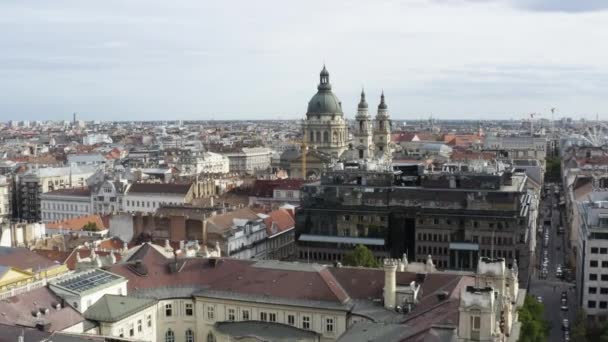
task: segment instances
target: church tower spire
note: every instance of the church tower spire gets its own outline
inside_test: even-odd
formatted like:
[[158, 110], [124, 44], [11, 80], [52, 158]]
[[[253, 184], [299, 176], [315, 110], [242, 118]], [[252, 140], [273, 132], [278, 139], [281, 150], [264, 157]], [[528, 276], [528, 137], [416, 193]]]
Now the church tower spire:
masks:
[[373, 136], [371, 118], [368, 112], [368, 105], [366, 101], [364, 90], [362, 88], [360, 101], [358, 107], [357, 114], [355, 118], [357, 123], [354, 134], [354, 140], [357, 152], [358, 159], [369, 159], [373, 154]]
[[373, 139], [376, 147], [376, 151], [377, 155], [386, 157], [391, 158], [392, 152], [390, 148], [391, 132], [391, 123], [389, 114], [388, 109], [385, 98], [384, 91], [382, 91], [380, 101], [378, 108], [377, 114], [375, 118], [375, 126], [374, 135]]

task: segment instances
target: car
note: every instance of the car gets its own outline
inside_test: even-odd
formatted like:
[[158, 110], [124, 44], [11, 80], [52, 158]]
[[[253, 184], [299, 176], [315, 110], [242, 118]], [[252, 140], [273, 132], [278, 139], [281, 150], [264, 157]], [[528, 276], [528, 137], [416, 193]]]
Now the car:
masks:
[[565, 331], [564, 334], [563, 341], [567, 342], [570, 341], [569, 331]]
[[536, 298], [539, 303], [543, 303], [543, 299], [542, 296], [537, 296]]
[[567, 331], [569, 331], [570, 328], [569, 321], [568, 319], [563, 319], [562, 324], [562, 330]]
[[562, 291], [561, 294], [561, 298], [563, 299], [568, 297], [568, 295], [567, 291]]
[[568, 308], [567, 299], [563, 298], [561, 300], [560, 310], [564, 311], [568, 311]]

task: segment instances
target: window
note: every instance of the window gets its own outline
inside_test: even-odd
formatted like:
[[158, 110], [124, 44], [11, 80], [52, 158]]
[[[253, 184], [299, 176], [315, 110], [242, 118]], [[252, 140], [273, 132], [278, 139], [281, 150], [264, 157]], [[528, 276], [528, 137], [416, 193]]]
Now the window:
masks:
[[272, 322], [276, 322], [276, 313], [269, 313], [269, 321]]
[[590, 267], [598, 267], [598, 261], [596, 260], [590, 260]]
[[475, 332], [479, 332], [480, 331], [481, 321], [480, 316], [471, 316], [470, 319], [471, 327], [471, 331]]
[[194, 334], [192, 330], [191, 329], [187, 329], [185, 333], [185, 341], [188, 342], [194, 342]]
[[124, 337], [124, 332], [123, 328], [120, 328], [119, 331], [119, 337], [122, 337], [120, 338]]
[[186, 303], [185, 306], [185, 312], [186, 316], [193, 316], [193, 304], [191, 303]]
[[287, 316], [287, 322], [288, 324], [293, 326], [294, 324], [295, 326], [295, 316], [290, 314], [288, 315]]
[[596, 294], [597, 292], [597, 287], [589, 287], [588, 289], [588, 293], [591, 294]]
[[260, 312], [260, 320], [262, 321], [266, 321], [268, 320], [268, 316], [266, 312]]
[[596, 247], [592, 247], [591, 250], [591, 254], [597, 254], [598, 252], [598, 248]]
[[608, 248], [600, 248], [600, 254], [608, 254]]
[[308, 330], [310, 330], [311, 326], [310, 323], [311, 319], [310, 316], [303, 316], [302, 319], [302, 328]]
[[129, 336], [133, 337], [135, 334], [135, 329], [134, 324], [131, 324], [129, 330]]
[[331, 333], [335, 332], [334, 331], [334, 319], [332, 318], [326, 318], [326, 332]]
[[433, 222], [433, 224], [438, 225], [439, 223], [439, 219], [434, 219]]
[[214, 307], [212, 306], [207, 306], [207, 319], [210, 320], [214, 320]]
[[243, 320], [248, 320], [250, 319], [250, 315], [249, 310], [242, 310], [242, 314]]
[[601, 280], [604, 281], [608, 281], [608, 274], [602, 274], [601, 276]]
[[228, 321], [235, 321], [236, 317], [236, 312], [234, 308], [229, 308], [228, 311]]
[[608, 288], [602, 288], [604, 287], [600, 288], [600, 294], [608, 294]]
[[143, 324], [142, 326], [142, 321], [141, 319], [137, 321], [137, 330], [138, 332], [142, 332], [143, 328], [142, 329]]
[[165, 316], [167, 317], [171, 317], [172, 315], [172, 304], [165, 304]]
[[152, 317], [151, 315], [147, 315], [146, 319], [147, 321], [147, 327], [152, 327]]
[[599, 304], [599, 308], [602, 309], [606, 309], [608, 306], [608, 302], [604, 301], [600, 301]]
[[212, 332], [209, 332], [207, 336], [207, 342], [216, 342], [215, 336], [214, 336]]
[[175, 342], [175, 336], [174, 332], [170, 329], [165, 333], [165, 342]]
[[596, 306], [596, 301], [589, 300], [588, 303], [588, 308], [595, 308]]
[[592, 281], [596, 281], [597, 279], [597, 274], [590, 273], [589, 276], [589, 280]]

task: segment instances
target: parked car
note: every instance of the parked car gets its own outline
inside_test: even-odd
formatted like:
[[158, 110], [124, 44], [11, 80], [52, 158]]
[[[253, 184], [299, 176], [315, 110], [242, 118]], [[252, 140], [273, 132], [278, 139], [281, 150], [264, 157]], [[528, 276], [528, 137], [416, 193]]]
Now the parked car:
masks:
[[562, 324], [562, 330], [567, 331], [569, 331], [570, 328], [569, 321], [568, 319], [563, 319]]
[[563, 311], [568, 311], [568, 307], [567, 300], [566, 298], [562, 298], [561, 301], [560, 309]]

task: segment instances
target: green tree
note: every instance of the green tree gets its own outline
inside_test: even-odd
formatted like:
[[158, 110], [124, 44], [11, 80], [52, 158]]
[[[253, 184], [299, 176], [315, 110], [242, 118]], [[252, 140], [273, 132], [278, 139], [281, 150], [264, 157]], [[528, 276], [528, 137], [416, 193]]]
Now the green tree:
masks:
[[586, 315], [583, 309], [578, 311], [574, 322], [572, 327], [571, 336], [571, 340], [574, 342], [583, 342], [587, 341], [587, 326]]
[[360, 244], [355, 247], [355, 249], [345, 255], [343, 259], [343, 264], [350, 266], [375, 267], [379, 267], [379, 263], [371, 251], [365, 246]]
[[554, 158], [547, 158], [546, 161], [546, 166], [545, 179], [549, 181], [553, 181], [555, 182], [560, 180], [561, 178], [561, 159], [556, 157], [552, 157]]
[[543, 319], [544, 311], [544, 307], [534, 296], [527, 296], [522, 307], [519, 310], [519, 320], [522, 324], [522, 329], [521, 327], [519, 342], [545, 342], [547, 339], [550, 327], [548, 322]]
[[85, 224], [82, 228], [82, 230], [87, 231], [97, 231], [99, 230], [97, 224], [89, 221], [89, 222]]

